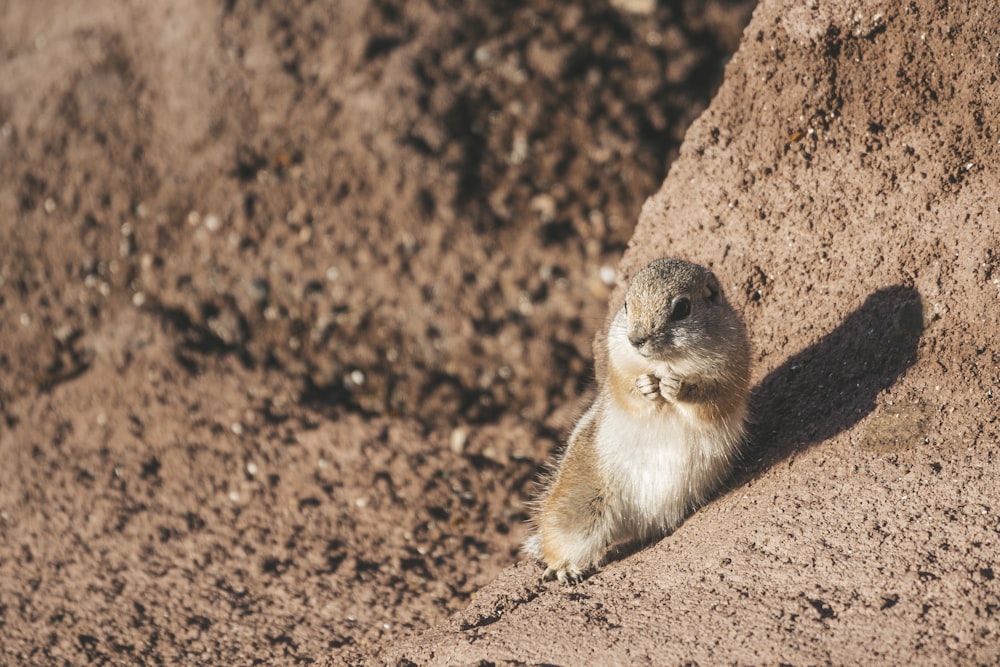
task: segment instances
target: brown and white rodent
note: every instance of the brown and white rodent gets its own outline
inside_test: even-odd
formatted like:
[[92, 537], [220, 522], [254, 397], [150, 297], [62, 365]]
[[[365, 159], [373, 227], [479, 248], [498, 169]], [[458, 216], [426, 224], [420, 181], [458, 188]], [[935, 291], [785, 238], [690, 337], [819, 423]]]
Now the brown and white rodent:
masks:
[[657, 259], [641, 270], [629, 283], [625, 303], [612, 320], [607, 336], [608, 368], [594, 403], [576, 425], [549, 481], [539, 499], [534, 531], [523, 550], [545, 562], [545, 578], [575, 583], [598, 566], [607, 549], [612, 545], [649, 542], [671, 533], [690, 512], [705, 502], [728, 474], [744, 437], [750, 374], [750, 352], [745, 326], [736, 311], [726, 302], [715, 274], [703, 267], [677, 259]]

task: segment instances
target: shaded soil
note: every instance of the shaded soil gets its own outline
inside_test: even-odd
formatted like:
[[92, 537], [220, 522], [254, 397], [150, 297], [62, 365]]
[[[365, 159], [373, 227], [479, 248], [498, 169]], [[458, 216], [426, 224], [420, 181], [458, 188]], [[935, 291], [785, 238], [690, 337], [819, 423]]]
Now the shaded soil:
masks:
[[0, 610], [0, 664], [356, 663], [447, 618], [516, 558], [536, 471], [557, 444], [592, 384], [591, 347], [643, 200], [657, 190], [688, 126], [706, 108], [751, 11], [750, 2], [664, 2], [650, 14], [631, 14], [604, 4], [515, 3], [502, 9], [427, 2], [209, 3], [187, 0], [171, 3], [10, 3], [0, 6]]

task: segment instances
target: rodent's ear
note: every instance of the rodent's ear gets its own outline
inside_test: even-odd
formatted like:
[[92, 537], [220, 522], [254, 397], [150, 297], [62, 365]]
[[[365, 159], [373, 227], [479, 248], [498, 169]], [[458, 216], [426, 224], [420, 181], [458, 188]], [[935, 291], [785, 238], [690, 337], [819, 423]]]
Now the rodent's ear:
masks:
[[717, 301], [721, 291], [717, 278], [713, 273], [709, 272], [705, 283], [706, 291], [705, 295], [708, 301], [713, 302]]

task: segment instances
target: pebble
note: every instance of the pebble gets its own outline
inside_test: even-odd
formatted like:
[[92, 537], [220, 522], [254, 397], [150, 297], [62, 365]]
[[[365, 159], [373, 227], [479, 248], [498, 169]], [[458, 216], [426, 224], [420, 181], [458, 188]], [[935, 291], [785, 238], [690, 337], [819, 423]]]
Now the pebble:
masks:
[[621, 11], [629, 12], [634, 14], [645, 15], [653, 13], [656, 8], [656, 0], [611, 0], [611, 5]]
[[465, 430], [461, 428], [455, 428], [451, 434], [449, 442], [449, 449], [455, 454], [462, 454], [467, 440], [467, 434]]
[[247, 287], [247, 293], [254, 301], [261, 302], [267, 300], [270, 292], [270, 284], [265, 278], [258, 277], [251, 280]]
[[550, 194], [546, 193], [542, 193], [535, 196], [531, 199], [530, 204], [531, 209], [538, 214], [543, 223], [551, 222], [555, 217], [557, 209], [557, 203], [554, 197]]
[[616, 279], [616, 272], [614, 268], [609, 265], [602, 265], [599, 271], [601, 281], [608, 287], [614, 286]]
[[54, 336], [60, 344], [65, 345], [73, 334], [74, 330], [69, 324], [63, 324], [54, 331]]
[[483, 65], [491, 61], [493, 57], [493, 55], [489, 48], [484, 46], [479, 46], [474, 53], [474, 59], [477, 64]]

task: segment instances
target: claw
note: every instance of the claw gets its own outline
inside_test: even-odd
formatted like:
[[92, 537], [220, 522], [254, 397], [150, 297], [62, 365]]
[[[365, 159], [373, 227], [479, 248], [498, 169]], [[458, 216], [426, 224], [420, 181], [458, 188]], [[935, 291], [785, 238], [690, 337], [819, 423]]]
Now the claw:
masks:
[[682, 384], [681, 380], [675, 376], [671, 375], [659, 379], [658, 392], [663, 399], [670, 402], [675, 402], [680, 391]]
[[645, 398], [651, 401], [659, 400], [661, 396], [661, 388], [662, 380], [654, 375], [650, 374], [644, 374], [636, 378], [635, 385], [637, 391]]
[[547, 582], [547, 581], [558, 580], [561, 584], [568, 585], [574, 585], [581, 582], [584, 578], [584, 574], [582, 570], [574, 566], [566, 566], [561, 568], [555, 569], [551, 567], [547, 567], [542, 576], [542, 581]]

